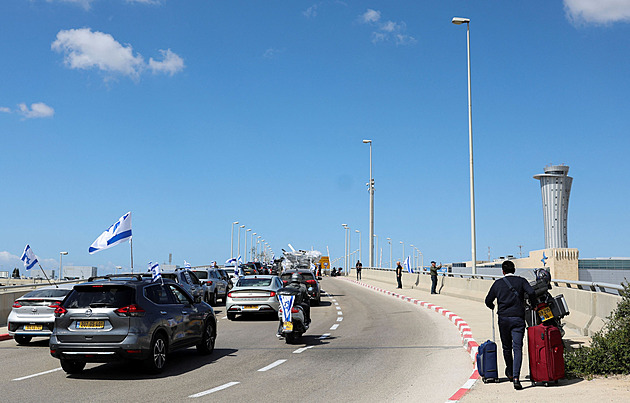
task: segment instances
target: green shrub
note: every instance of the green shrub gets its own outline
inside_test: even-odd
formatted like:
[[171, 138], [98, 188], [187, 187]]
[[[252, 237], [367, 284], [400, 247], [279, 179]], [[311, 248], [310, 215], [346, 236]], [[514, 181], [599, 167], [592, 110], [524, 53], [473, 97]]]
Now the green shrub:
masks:
[[582, 347], [573, 350], [565, 349], [565, 361], [567, 376], [584, 376], [618, 374], [630, 374], [630, 285], [622, 283], [624, 290], [620, 292], [622, 299], [614, 311], [607, 318], [607, 323], [600, 331], [593, 335], [590, 347]]

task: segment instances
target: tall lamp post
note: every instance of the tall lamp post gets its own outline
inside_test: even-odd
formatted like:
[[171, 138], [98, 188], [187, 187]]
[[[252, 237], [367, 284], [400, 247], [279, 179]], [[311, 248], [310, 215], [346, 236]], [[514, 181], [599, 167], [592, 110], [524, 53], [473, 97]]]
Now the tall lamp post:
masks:
[[410, 244], [410, 246], [412, 249], [412, 262], [411, 264], [414, 268], [415, 266], [416, 256], [415, 249], [416, 249], [414, 245], [412, 244]]
[[344, 270], [347, 271], [348, 269], [348, 260], [349, 262], [348, 252], [349, 248], [348, 243], [348, 238], [349, 228], [347, 224], [341, 224], [345, 231], [344, 234]]
[[59, 263], [59, 269], [58, 280], [61, 281], [63, 277], [62, 276], [62, 256], [64, 255], [68, 255], [68, 252], [66, 251], [62, 251], [64, 252], [59, 252], [60, 256]]
[[368, 186], [370, 197], [369, 236], [369, 267], [374, 267], [374, 181], [372, 173], [372, 140], [363, 139], [363, 143], [369, 144], [370, 150], [370, 176]]
[[359, 230], [355, 230], [355, 232], [359, 234], [359, 260], [362, 261], [362, 255], [361, 244], [362, 246], [361, 232]]
[[252, 232], [251, 237], [250, 256], [252, 262], [255, 261], [255, 249], [254, 238], [257, 234], [258, 233]]
[[237, 257], [237, 267], [240, 262], [238, 262], [238, 258], [241, 257], [240, 252], [241, 254], [240, 247], [240, 232], [242, 228], [245, 228], [245, 225], [240, 225], [238, 228], [238, 241], [237, 246], [238, 244]]
[[239, 223], [240, 222], [236, 221], [232, 223], [231, 236], [231, 250], [230, 259], [232, 259], [234, 258], [233, 247], [233, 239], [234, 225], [239, 224]]
[[470, 31], [469, 27], [470, 19], [458, 17], [454, 17], [452, 21], [453, 24], [460, 25], [465, 23], [467, 27], [467, 50], [468, 72], [468, 103], [469, 137], [469, 149], [470, 171], [470, 190], [471, 222], [472, 273], [472, 274], [476, 274], [476, 239], [475, 218], [474, 185], [473, 147], [472, 128], [472, 109], [471, 86], [471, 73], [470, 50]]
[[392, 251], [392, 245], [391, 238], [386, 238], [390, 246], [390, 269], [393, 268]]
[[261, 236], [257, 236], [256, 252], [256, 254], [257, 256], [259, 252], [258, 251], [258, 245], [260, 244]]

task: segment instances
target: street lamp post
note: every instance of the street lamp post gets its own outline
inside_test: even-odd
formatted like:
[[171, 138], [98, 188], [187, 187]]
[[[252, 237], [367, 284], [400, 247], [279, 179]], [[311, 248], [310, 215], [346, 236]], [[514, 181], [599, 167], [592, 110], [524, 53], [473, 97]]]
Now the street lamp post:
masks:
[[391, 238], [386, 238], [390, 246], [390, 269], [393, 268], [392, 251], [392, 245]]
[[355, 230], [355, 232], [359, 234], [359, 260], [362, 261], [362, 255], [361, 244], [362, 246], [361, 232], [359, 230]]
[[259, 252], [258, 251], [258, 245], [260, 244], [261, 236], [257, 236], [256, 252], [256, 254], [257, 256]]
[[348, 249], [349, 251], [348, 242], [348, 232], [349, 228], [347, 224], [341, 224], [344, 229], [344, 267], [345, 265], [344, 270], [348, 271]]
[[240, 222], [236, 221], [232, 223], [231, 236], [231, 250], [230, 259], [232, 259], [234, 258], [233, 247], [233, 239], [234, 225], [238, 224]]
[[472, 128], [472, 108], [471, 85], [470, 37], [470, 31], [469, 27], [470, 19], [458, 17], [454, 17], [452, 21], [453, 24], [460, 25], [465, 23], [467, 27], [467, 51], [468, 73], [468, 103], [469, 137], [469, 149], [470, 171], [470, 195], [471, 217], [471, 238], [472, 260], [472, 274], [476, 274], [476, 239], [475, 218], [474, 183], [473, 147]]
[[251, 261], [253, 262], [255, 259], [255, 253], [254, 236], [258, 235], [256, 234], [258, 233], [252, 232], [251, 237], [250, 256]]
[[411, 263], [413, 267], [415, 267], [416, 259], [415, 246], [411, 244], [410, 243], [410, 247], [413, 248], [412, 251], [412, 263]]
[[245, 235], [245, 257], [245, 262], [247, 262], [249, 261], [247, 257], [248, 253], [247, 242], [247, 232], [253, 231], [251, 229], [247, 229]]
[[244, 225], [240, 225], [238, 228], [238, 241], [237, 246], [238, 244], [237, 251], [237, 267], [239, 263], [238, 261], [238, 258], [241, 257], [240, 253], [240, 230], [246, 226]]
[[58, 280], [61, 281], [63, 277], [62, 276], [62, 257], [63, 255], [67, 255], [69, 253], [66, 251], [62, 251], [64, 252], [59, 252], [60, 254], [59, 265], [59, 269]]
[[370, 145], [370, 176], [368, 186], [369, 191], [370, 195], [370, 203], [369, 236], [369, 267], [374, 267], [374, 216], [374, 181], [372, 173], [372, 140], [365, 140], [364, 138], [363, 143], [366, 143]]

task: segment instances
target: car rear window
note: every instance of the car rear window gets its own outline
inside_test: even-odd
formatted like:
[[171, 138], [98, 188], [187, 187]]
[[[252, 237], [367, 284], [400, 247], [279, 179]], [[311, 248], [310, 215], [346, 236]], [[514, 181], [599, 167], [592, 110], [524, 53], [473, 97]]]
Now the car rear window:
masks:
[[62, 298], [72, 291], [71, 289], [47, 289], [43, 290], [35, 290], [28, 293], [20, 298]]
[[117, 308], [124, 307], [133, 303], [134, 289], [120, 285], [87, 285], [83, 286], [77, 286], [67, 298], [64, 303], [64, 308], [87, 308], [110, 307]]
[[194, 271], [194, 272], [198, 279], [203, 280], [207, 279], [208, 277], [208, 272], [206, 271]]
[[[281, 277], [283, 281], [290, 281], [293, 273], [283, 273]], [[305, 281], [305, 273], [298, 273], [300, 276], [300, 281], [303, 282]]]
[[270, 285], [272, 280], [269, 278], [242, 278], [238, 281], [237, 286], [242, 287], [266, 287]]

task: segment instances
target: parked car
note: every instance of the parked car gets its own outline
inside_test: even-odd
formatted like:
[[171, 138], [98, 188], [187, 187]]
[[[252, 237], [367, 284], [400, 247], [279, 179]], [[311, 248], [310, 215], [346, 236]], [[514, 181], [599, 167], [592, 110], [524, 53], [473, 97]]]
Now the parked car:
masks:
[[224, 269], [218, 268], [220, 269], [216, 269], [221, 273], [223, 279], [228, 283], [228, 293], [234, 286], [232, 278], [225, 269]]
[[314, 275], [310, 270], [306, 269], [290, 269], [282, 272], [281, 278], [284, 284], [288, 284], [290, 282], [291, 276], [294, 272], [298, 272], [301, 276], [303, 282], [307, 288], [308, 293], [311, 299], [311, 303], [318, 305], [321, 303], [321, 288], [318, 280], [323, 279]]
[[57, 286], [45, 286], [29, 292], [16, 300], [8, 317], [8, 332], [15, 340], [20, 345], [27, 344], [31, 341], [32, 337], [49, 337], [52, 332], [54, 324], [54, 310], [72, 290], [75, 284], [61, 284]]
[[80, 373], [88, 362], [105, 362], [125, 360], [142, 360], [149, 371], [155, 373], [162, 371], [171, 351], [195, 345], [200, 354], [209, 354], [213, 352], [216, 338], [216, 319], [211, 306], [195, 299], [179, 284], [169, 279], [155, 282], [141, 274], [126, 278], [101, 279], [75, 286], [71, 292], [55, 310], [55, 324], [50, 340], [50, 354], [59, 359], [62, 367], [69, 374]]
[[226, 302], [228, 290], [228, 282], [224, 280], [219, 270], [215, 268], [211, 268], [207, 269], [198, 269], [193, 271], [193, 272], [205, 286], [205, 291], [202, 298], [208, 303], [213, 306], [217, 306], [219, 295], [224, 303]]
[[233, 289], [228, 294], [226, 305], [227, 319], [234, 320], [237, 314], [277, 313], [279, 308], [279, 304], [277, 296], [277, 290], [283, 286], [280, 278], [276, 276], [266, 275], [253, 275], [241, 277]]

